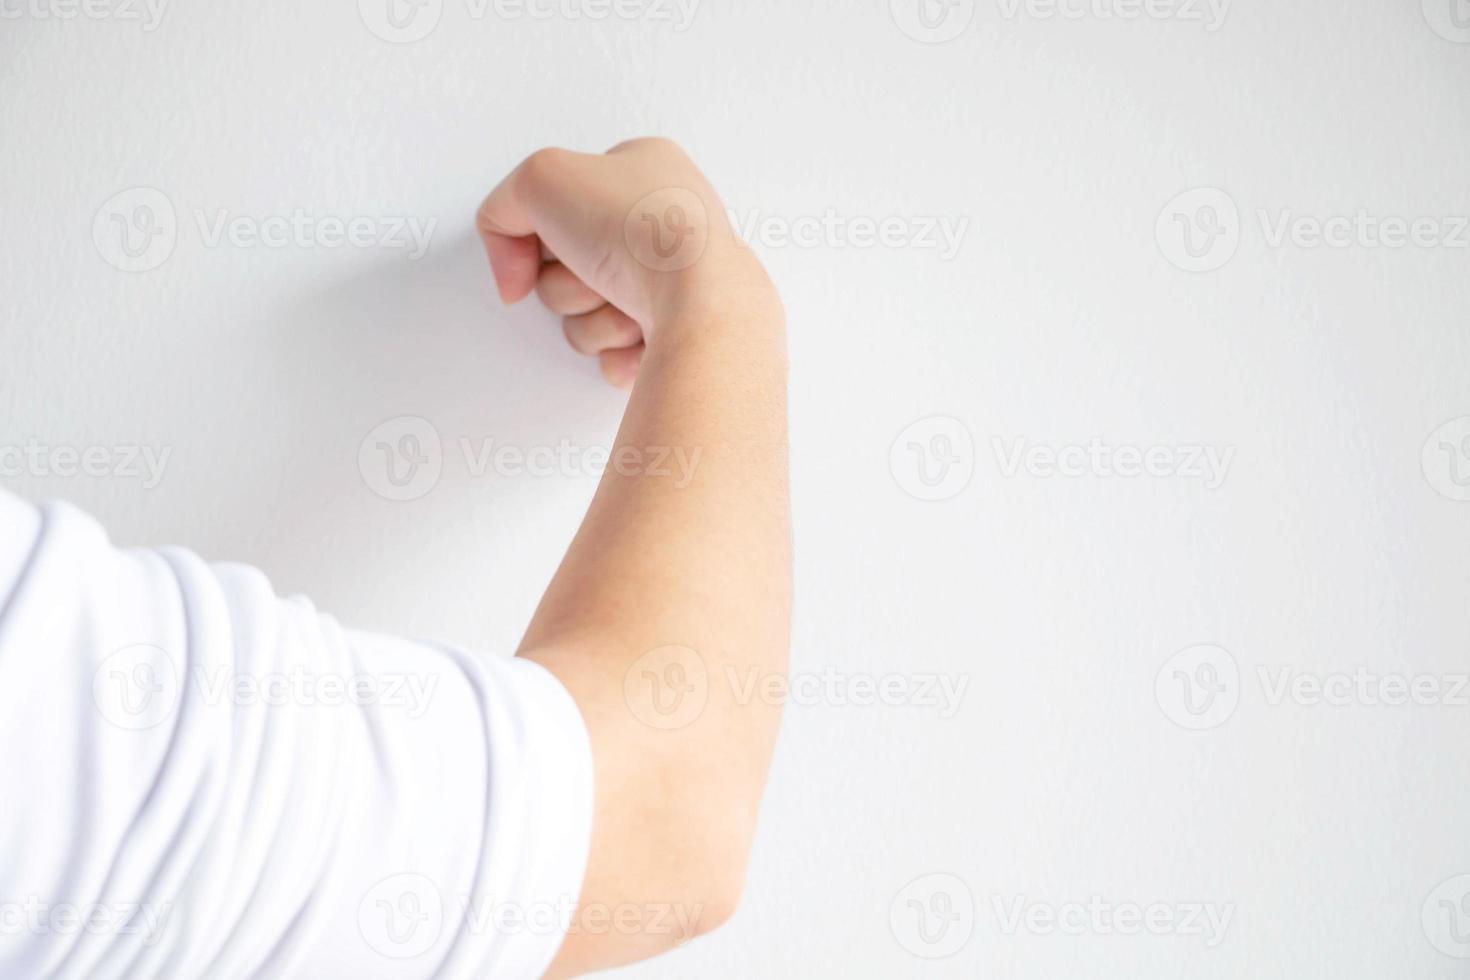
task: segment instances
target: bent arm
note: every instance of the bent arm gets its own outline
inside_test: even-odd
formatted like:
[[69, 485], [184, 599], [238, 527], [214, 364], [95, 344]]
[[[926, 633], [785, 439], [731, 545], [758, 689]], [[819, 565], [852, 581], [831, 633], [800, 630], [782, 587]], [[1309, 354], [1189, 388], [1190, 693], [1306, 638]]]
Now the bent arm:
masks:
[[[728, 919], [738, 900], [779, 723], [780, 699], [761, 696], [786, 669], [790, 614], [790, 538], [787, 478], [784, 314], [764, 272], [720, 217], [715, 217], [703, 256], [688, 270], [665, 273], [616, 266], [629, 258], [620, 241], [572, 271], [639, 321], [647, 346], [609, 464], [587, 514], [527, 631], [519, 653], [546, 666], [565, 684], [583, 713], [593, 745], [596, 795], [592, 849], [580, 905], [586, 923], [597, 916], [641, 923], [637, 929], [572, 929], [552, 972], [562, 976], [652, 956]], [[506, 193], [552, 198], [595, 183], [604, 196], [612, 180], [578, 179], [606, 159], [564, 154], [531, 162], [539, 173]], [[503, 292], [516, 299], [527, 288], [507, 280], [504, 237], [537, 232], [560, 253], [575, 250], [565, 228], [543, 229], [516, 224], [515, 208], [497, 205], [491, 195], [488, 244]], [[621, 232], [623, 213], [649, 184], [670, 186], [666, 176], [630, 184], [620, 200], [603, 200]], [[710, 216], [724, 213], [691, 165], [682, 187], [696, 186]], [[660, 142], [648, 152], [685, 159], [678, 150]], [[641, 275], [648, 290], [625, 298], [629, 283]], [[543, 212], [569, 209], [540, 203]]]

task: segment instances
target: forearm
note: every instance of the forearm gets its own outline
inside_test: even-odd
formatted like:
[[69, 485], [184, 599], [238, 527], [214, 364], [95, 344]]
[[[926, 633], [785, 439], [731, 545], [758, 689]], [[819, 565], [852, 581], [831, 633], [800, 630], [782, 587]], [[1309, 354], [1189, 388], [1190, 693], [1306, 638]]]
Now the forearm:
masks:
[[[592, 679], [579, 671], [568, 683], [613, 685], [625, 702], [624, 676], [650, 651], [676, 645], [694, 653], [680, 655], [685, 673], [703, 668], [708, 700], [702, 712], [679, 732], [684, 749], [702, 745], [745, 773], [730, 795], [758, 797], [748, 784], [765, 776], [780, 709], [750, 695], [785, 672], [790, 613], [790, 540], [787, 474], [784, 316], [768, 286], [717, 307], [703, 303], [680, 308], [677, 322], [662, 324], [646, 356], [613, 449], [646, 462], [665, 452], [685, 463], [655, 473], [609, 465], [582, 525], [532, 621], [522, 647], [552, 665], [561, 653], [595, 656], [605, 669]], [[647, 705], [624, 703], [612, 709], [637, 720]]]
[[[582, 905], [667, 905], [702, 933], [728, 919], [738, 901], [780, 718], [780, 699], [762, 695], [785, 672], [790, 618], [790, 540], [786, 448], [785, 322], [773, 293], [667, 323], [647, 353], [613, 450], [682, 449], [694, 464], [692, 475], [606, 472], [587, 515], [524, 638], [523, 653], [557, 673], [578, 701], [592, 736], [599, 803]], [[569, 943], [555, 972], [568, 975], [607, 962], [594, 944]], [[684, 937], [650, 934], [620, 945], [613, 954], [623, 963], [652, 954]], [[661, 688], [671, 664], [681, 691]]]
[[613, 449], [645, 463], [668, 453], [659, 471], [610, 465], [580, 529], [529, 628], [522, 647], [534, 650], [593, 643], [610, 663], [630, 664], [649, 649], [673, 643], [693, 648], [723, 677], [724, 668], [781, 670], [789, 621], [789, 531], [786, 457], [784, 319], [775, 296], [761, 295], [717, 309], [681, 311], [683, 322], [664, 324], [646, 356]]

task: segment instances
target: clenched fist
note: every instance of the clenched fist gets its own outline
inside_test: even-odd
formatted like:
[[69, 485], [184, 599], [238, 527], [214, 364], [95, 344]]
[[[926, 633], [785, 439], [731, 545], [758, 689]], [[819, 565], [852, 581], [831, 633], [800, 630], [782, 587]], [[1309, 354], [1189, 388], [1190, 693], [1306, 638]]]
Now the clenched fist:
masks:
[[774, 304], [775, 294], [758, 262], [733, 233], [716, 193], [685, 153], [671, 141], [655, 138], [623, 142], [602, 155], [547, 148], [532, 154], [489, 194], [477, 213], [477, 224], [503, 301], [514, 304], [534, 290], [551, 311], [562, 316], [565, 334], [574, 350], [599, 357], [604, 377], [621, 388], [633, 385], [646, 348], [672, 325], [730, 305]]

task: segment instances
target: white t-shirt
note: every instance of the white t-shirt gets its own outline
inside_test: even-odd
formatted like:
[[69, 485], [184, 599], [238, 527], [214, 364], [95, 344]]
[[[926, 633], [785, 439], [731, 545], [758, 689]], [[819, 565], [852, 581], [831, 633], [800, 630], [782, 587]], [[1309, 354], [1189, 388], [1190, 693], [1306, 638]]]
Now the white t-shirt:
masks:
[[65, 504], [38, 509], [0, 490], [0, 977], [533, 977], [545, 971], [560, 945], [580, 889], [590, 840], [592, 775], [588, 736], [576, 706], [554, 677], [534, 663], [344, 629], [301, 599], [278, 599], [259, 572], [239, 565], [208, 565], [184, 550], [116, 550], [96, 522]]

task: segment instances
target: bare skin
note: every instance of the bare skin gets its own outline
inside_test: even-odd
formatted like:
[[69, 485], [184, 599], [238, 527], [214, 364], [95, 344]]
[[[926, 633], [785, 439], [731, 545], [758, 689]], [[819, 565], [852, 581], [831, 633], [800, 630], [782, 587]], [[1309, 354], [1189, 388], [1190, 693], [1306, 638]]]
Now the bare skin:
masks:
[[[519, 654], [543, 664], [563, 682], [581, 709], [592, 740], [596, 784], [593, 840], [578, 913], [550, 975], [569, 976], [645, 959], [726, 921], [737, 906], [780, 719], [779, 700], [750, 693], [784, 675], [790, 638], [790, 536], [787, 480], [784, 318], [778, 297], [756, 259], [739, 243], [712, 188], [684, 153], [666, 140], [633, 140], [600, 155], [548, 149], [534, 154], [494, 189], [476, 219], [503, 300], [516, 303], [534, 291], [562, 323], [572, 347], [598, 359], [609, 382], [633, 389], [605, 477], [521, 644]], [[677, 451], [698, 462], [687, 485], [655, 465], [658, 453]]]

